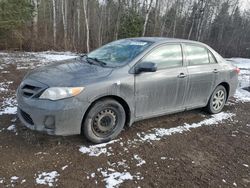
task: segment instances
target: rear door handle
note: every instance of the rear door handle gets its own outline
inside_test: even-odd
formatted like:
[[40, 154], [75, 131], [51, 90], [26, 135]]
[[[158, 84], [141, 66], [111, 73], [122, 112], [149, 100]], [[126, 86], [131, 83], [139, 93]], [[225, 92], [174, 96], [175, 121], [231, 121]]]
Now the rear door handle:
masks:
[[180, 73], [178, 76], [178, 78], [183, 78], [187, 77], [187, 75], [183, 73]]
[[213, 71], [214, 73], [218, 73], [220, 71], [218, 69], [214, 69]]

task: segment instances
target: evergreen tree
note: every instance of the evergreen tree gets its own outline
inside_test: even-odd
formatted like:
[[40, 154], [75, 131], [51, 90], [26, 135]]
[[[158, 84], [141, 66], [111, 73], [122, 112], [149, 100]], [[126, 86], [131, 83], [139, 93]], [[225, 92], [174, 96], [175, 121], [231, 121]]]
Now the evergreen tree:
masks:
[[230, 31], [230, 25], [229, 6], [228, 2], [224, 2], [226, 3], [223, 3], [218, 15], [215, 18], [212, 26], [211, 35], [210, 37], [213, 41], [214, 46], [217, 46], [218, 51], [222, 54], [224, 55], [225, 50], [224, 46], [225, 46], [224, 42], [226, 42], [228, 34], [228, 31]]
[[141, 35], [143, 28], [143, 19], [138, 13], [133, 10], [129, 10], [129, 13], [126, 13], [122, 15], [121, 19], [119, 35], [119, 38], [138, 37]]
[[6, 40], [12, 39], [14, 42], [16, 38], [20, 43], [23, 37], [21, 31], [23, 27], [24, 27], [26, 22], [32, 18], [33, 7], [32, 6], [28, 0], [1, 0], [0, 3], [0, 44], [2, 44], [6, 42]]

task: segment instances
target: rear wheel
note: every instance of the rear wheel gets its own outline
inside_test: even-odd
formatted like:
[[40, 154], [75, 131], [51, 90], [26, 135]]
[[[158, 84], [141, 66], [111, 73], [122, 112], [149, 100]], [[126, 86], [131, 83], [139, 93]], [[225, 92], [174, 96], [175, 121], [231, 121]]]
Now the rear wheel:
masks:
[[212, 114], [220, 113], [223, 108], [226, 102], [227, 96], [227, 92], [224, 86], [220, 85], [216, 87], [216, 88], [212, 94], [209, 100], [207, 107], [208, 112]]
[[124, 126], [126, 118], [126, 115], [123, 106], [118, 102], [112, 99], [106, 99], [98, 101], [91, 107], [91, 108], [86, 117], [83, 126], [84, 134], [87, 139], [94, 143], [100, 143], [107, 142], [115, 138], [122, 130]]

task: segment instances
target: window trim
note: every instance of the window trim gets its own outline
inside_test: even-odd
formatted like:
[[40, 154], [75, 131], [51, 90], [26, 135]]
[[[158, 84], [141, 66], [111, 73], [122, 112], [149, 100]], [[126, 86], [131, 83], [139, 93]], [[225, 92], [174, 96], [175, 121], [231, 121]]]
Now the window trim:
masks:
[[178, 42], [174, 43], [173, 42], [171, 43], [164, 43], [156, 46], [146, 53], [134, 66], [134, 67], [138, 64], [142, 62], [143, 62], [143, 60], [155, 50], [157, 50], [159, 48], [170, 45], [179, 45], [181, 50], [182, 62], [183, 63], [179, 66], [172, 67], [158, 68], [157, 66], [157, 71], [159, 70], [163, 70], [177, 68], [184, 67], [184, 54], [183, 47], [181, 43], [176, 43]]

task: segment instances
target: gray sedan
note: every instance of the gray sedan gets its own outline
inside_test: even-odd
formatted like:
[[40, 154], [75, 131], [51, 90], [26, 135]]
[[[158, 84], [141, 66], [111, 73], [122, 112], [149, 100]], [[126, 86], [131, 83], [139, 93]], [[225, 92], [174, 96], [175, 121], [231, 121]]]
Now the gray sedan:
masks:
[[213, 114], [221, 111], [229, 97], [233, 96], [237, 86], [239, 69], [227, 62], [211, 48], [203, 43], [186, 40], [162, 38], [132, 38], [115, 41], [78, 58], [61, 62], [33, 70], [26, 75], [19, 87], [17, 92], [18, 110], [18, 116], [24, 125], [32, 129], [55, 135], [70, 135], [83, 133], [87, 139], [95, 143], [100, 143], [112, 140], [121, 132], [125, 125], [131, 126], [136, 121], [191, 109], [205, 107], [207, 111]]

